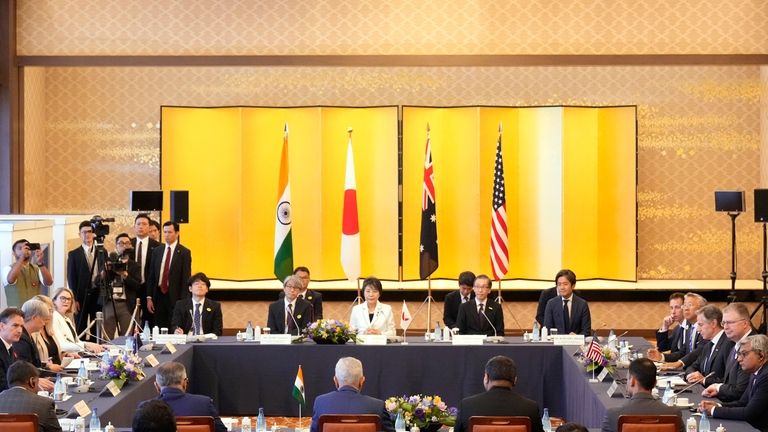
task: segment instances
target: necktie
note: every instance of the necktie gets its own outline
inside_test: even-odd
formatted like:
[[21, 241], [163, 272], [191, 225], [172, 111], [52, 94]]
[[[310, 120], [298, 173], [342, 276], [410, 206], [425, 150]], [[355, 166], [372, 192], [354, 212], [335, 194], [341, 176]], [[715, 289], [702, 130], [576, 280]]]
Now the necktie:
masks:
[[8, 349], [9, 358], [13, 361], [15, 360], [15, 353], [13, 349], [13, 346], [10, 346]]
[[569, 300], [568, 299], [564, 299], [563, 304], [563, 315], [564, 329], [564, 333], [566, 334], [570, 333], [570, 321], [568, 305]]
[[304, 299], [304, 295], [303, 294], [299, 294], [298, 298], [303, 300]]
[[89, 269], [89, 270], [93, 268], [93, 250], [94, 249], [90, 248], [87, 253], [86, 258], [87, 256], [87, 261]]
[[463, 299], [463, 303], [465, 303], [469, 301], [469, 297], [468, 296], [464, 296]]
[[141, 268], [141, 282], [144, 283], [144, 262], [142, 254], [142, 242], [137, 237], [137, 243], [138, 245], [137, 250], [136, 261], [140, 264]]
[[295, 329], [296, 331], [296, 327], [294, 323], [293, 312], [293, 306], [292, 304], [288, 304], [287, 315], [287, 323], [286, 330], [287, 328], [287, 333], [292, 333]]
[[706, 345], [705, 348], [707, 355], [701, 372], [703, 376], [709, 373], [710, 360], [714, 350], [712, 349], [714, 345], [710, 340]]
[[478, 314], [483, 314], [484, 310], [484, 305], [482, 302], [480, 305], [479, 303]]
[[195, 305], [195, 309], [193, 317], [194, 333], [196, 335], [202, 334], [201, 329], [201, 319], [200, 306], [202, 306], [198, 303], [196, 304]]
[[164, 295], [168, 293], [168, 277], [171, 255], [171, 248], [167, 247], [166, 257], [164, 263], [162, 276], [160, 285], [161, 291]]
[[688, 352], [692, 352], [695, 346], [696, 335], [696, 331], [695, 326], [689, 326], [688, 332], [689, 332]]

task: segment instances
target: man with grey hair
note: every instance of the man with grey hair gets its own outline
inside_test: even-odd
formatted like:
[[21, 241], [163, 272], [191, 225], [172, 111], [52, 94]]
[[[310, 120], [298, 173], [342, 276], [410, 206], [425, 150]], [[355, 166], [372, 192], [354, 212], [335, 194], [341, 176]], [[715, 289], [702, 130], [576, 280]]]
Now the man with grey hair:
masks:
[[[30, 334], [38, 332], [43, 328], [48, 320], [51, 319], [52, 312], [44, 302], [36, 299], [32, 299], [27, 301], [22, 305], [21, 310], [24, 315], [24, 323], [22, 329], [22, 334], [19, 340], [13, 343], [13, 349], [17, 360], [23, 360], [29, 362], [38, 368], [42, 368], [42, 363], [37, 346]], [[53, 390], [53, 382], [46, 378], [39, 379], [39, 385], [42, 390], [49, 391]]]
[[298, 335], [304, 328], [314, 320], [312, 309], [312, 305], [306, 300], [298, 298], [299, 293], [303, 291], [303, 285], [302, 279], [295, 275], [291, 275], [286, 278], [284, 282], [284, 297], [270, 304], [268, 312], [268, 318], [267, 325], [271, 330], [273, 334], [281, 334], [285, 333]]
[[391, 418], [385, 408], [384, 401], [369, 396], [361, 395], [361, 391], [365, 380], [362, 363], [358, 359], [351, 357], [343, 357], [337, 363], [335, 369], [335, 375], [333, 380], [337, 390], [318, 396], [314, 402], [311, 432], [318, 432], [319, 418], [325, 414], [375, 414], [381, 417], [381, 430], [389, 432], [394, 430]]
[[58, 432], [62, 430], [55, 413], [55, 408], [53, 400], [36, 394], [38, 385], [39, 373], [36, 367], [26, 361], [16, 361], [8, 368], [7, 375], [9, 389], [0, 393], [0, 412], [13, 414], [30, 413], [36, 414], [38, 418], [38, 432]]
[[[175, 416], [208, 416], [213, 417], [216, 432], [226, 432], [226, 428], [220, 418], [217, 410], [214, 406], [211, 398], [206, 396], [186, 393], [188, 382], [187, 374], [183, 364], [175, 362], [165, 362], [158, 366], [155, 381], [155, 387], [159, 393], [158, 397], [154, 400], [161, 400], [167, 403], [171, 408]], [[145, 401], [138, 405], [141, 408], [150, 401]]]
[[699, 410], [708, 412], [712, 417], [746, 421], [755, 428], [762, 431], [768, 430], [768, 368], [764, 366], [768, 360], [768, 335], [754, 335], [747, 338], [741, 345], [737, 355], [738, 362], [743, 370], [749, 377], [748, 386], [739, 399], [735, 401], [719, 403], [709, 400], [702, 401], [699, 405]]
[[675, 362], [696, 349], [702, 342], [696, 323], [697, 318], [696, 313], [699, 309], [707, 305], [707, 300], [699, 294], [690, 292], [685, 294], [682, 307], [683, 319], [678, 329], [678, 343], [670, 347], [670, 352], [662, 354], [656, 349], [652, 349], [648, 350], [647, 357], [654, 361]]
[[736, 358], [736, 354], [746, 339], [756, 333], [752, 328], [749, 311], [745, 303], [731, 303], [723, 309], [723, 318], [722, 323], [726, 337], [735, 343], [726, 360], [726, 369], [722, 382], [709, 385], [701, 394], [706, 397], [715, 397], [724, 402], [734, 401], [739, 399], [748, 385], [749, 379], [749, 374], [743, 372]]

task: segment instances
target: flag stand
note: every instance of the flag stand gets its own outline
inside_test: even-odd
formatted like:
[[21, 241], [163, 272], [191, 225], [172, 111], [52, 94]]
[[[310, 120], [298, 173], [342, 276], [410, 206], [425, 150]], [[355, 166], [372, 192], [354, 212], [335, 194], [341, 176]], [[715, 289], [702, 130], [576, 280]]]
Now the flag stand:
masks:
[[300, 431], [302, 430], [302, 416], [301, 407], [301, 403], [298, 404], [299, 414], [298, 426], [297, 430]]
[[426, 328], [425, 332], [429, 332], [431, 321], [431, 310], [432, 302], [436, 301], [432, 298], [431, 281], [431, 275], [427, 278], [428, 286], [427, 297], [425, 300], [427, 303], [427, 321]]
[[590, 383], [597, 383], [598, 381], [595, 376], [595, 370], [597, 366], [595, 363], [592, 364], [596, 366], [592, 369], [592, 378], [590, 379], [589, 380]]

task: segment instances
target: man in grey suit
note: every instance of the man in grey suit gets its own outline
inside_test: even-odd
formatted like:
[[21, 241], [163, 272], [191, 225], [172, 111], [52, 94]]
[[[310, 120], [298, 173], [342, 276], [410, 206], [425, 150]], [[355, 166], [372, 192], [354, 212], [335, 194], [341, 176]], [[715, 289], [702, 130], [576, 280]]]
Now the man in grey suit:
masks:
[[681, 412], [678, 408], [668, 406], [653, 398], [651, 392], [656, 383], [656, 368], [653, 362], [646, 358], [640, 358], [631, 362], [628, 372], [629, 376], [627, 387], [632, 398], [622, 406], [608, 409], [602, 425], [602, 432], [618, 432], [618, 418], [622, 415], [675, 415], [680, 417], [679, 430], [683, 431]]
[[55, 408], [53, 400], [36, 394], [39, 376], [38, 370], [31, 364], [22, 360], [18, 360], [11, 365], [7, 372], [8, 389], [0, 393], [0, 412], [17, 414], [26, 413], [32, 413], [37, 415], [40, 432], [62, 431], [55, 413]]

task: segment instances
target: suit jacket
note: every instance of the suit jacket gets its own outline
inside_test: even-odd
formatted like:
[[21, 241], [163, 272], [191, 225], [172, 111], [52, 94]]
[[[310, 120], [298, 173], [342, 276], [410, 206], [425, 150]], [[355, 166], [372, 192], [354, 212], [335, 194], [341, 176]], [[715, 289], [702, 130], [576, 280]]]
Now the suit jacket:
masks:
[[455, 427], [455, 432], [464, 432], [469, 430], [469, 418], [473, 416], [526, 416], [531, 419], [531, 432], [543, 432], [540, 410], [536, 402], [528, 399], [516, 393], [509, 388], [501, 387], [494, 387], [487, 391], [461, 400], [458, 409], [458, 415]]
[[[179, 300], [190, 296], [188, 289], [188, 282], [191, 275], [191, 251], [178, 242], [173, 252], [168, 275], [168, 291], [167, 295], [172, 305]], [[151, 262], [146, 281], [147, 287], [147, 296], [153, 298], [153, 301], [163, 295], [160, 288], [160, 277], [162, 266], [164, 265], [163, 258], [167, 245], [155, 247], [152, 251]]]
[[54, 310], [52, 317], [52, 324], [54, 332], [60, 345], [60, 349], [64, 352], [79, 352], [84, 350], [84, 345], [77, 336], [77, 331], [73, 334], [72, 329], [74, 329], [75, 325], [69, 318], [62, 315], [58, 311]]
[[[175, 416], [208, 416], [213, 417], [215, 430], [217, 432], [226, 432], [227, 430], [220, 418], [211, 398], [207, 396], [201, 395], [190, 394], [176, 388], [168, 387], [162, 389], [160, 393], [156, 399], [164, 401], [169, 405]], [[142, 406], [149, 401], [144, 401], [138, 407]]]
[[393, 315], [391, 306], [383, 303], [377, 302], [372, 322], [369, 318], [368, 305], [364, 303], [356, 305], [352, 308], [350, 318], [350, 327], [356, 329], [361, 334], [365, 332], [369, 327], [380, 331], [380, 333], [389, 337], [396, 335]]
[[[675, 331], [680, 333], [678, 337], [677, 345], [670, 343], [670, 353], [664, 354], [664, 362], [674, 362], [682, 359], [687, 355], [698, 347], [703, 344], [704, 341], [698, 331], [694, 330], [692, 324], [686, 328], [678, 327]], [[690, 349], [689, 340], [690, 331], [695, 331], [695, 338], [693, 350]]]
[[[681, 416], [680, 408], [668, 406], [653, 398], [650, 393], [637, 393], [630, 398], [624, 405], [608, 409], [604, 418], [602, 426], [602, 432], [618, 432], [618, 417], [622, 415], [674, 415]], [[684, 428], [683, 422], [681, 417], [680, 428], [680, 432], [683, 432]]]
[[557, 297], [557, 287], [553, 287], [544, 290], [543, 289], [541, 293], [538, 302], [536, 316], [536, 320], [540, 325], [544, 326], [544, 317], [545, 313], [546, 305], [551, 299]]
[[84, 307], [85, 301], [87, 296], [93, 289], [93, 285], [91, 277], [91, 269], [88, 263], [86, 255], [82, 245], [78, 245], [78, 247], [68, 252], [67, 265], [67, 279], [69, 288], [74, 292], [75, 301], [79, 302], [81, 307]]
[[[462, 303], [462, 298], [461, 293], [458, 289], [447, 294], [444, 301], [444, 310], [443, 317], [444, 325], [450, 328], [456, 327], [459, 309]], [[470, 292], [470, 301], [474, 300], [474, 295]]]
[[32, 413], [38, 416], [39, 432], [53, 432], [62, 431], [58, 420], [55, 414], [55, 406], [52, 399], [38, 395], [22, 387], [13, 387], [0, 393], [0, 412], [17, 414], [26, 413]]
[[713, 417], [727, 419], [744, 420], [754, 427], [762, 431], [768, 431], [768, 367], [765, 364], [756, 374], [749, 374], [749, 382], [746, 389], [740, 398], [736, 401], [723, 403], [723, 407], [718, 407], [714, 409]]
[[320, 415], [329, 414], [378, 414], [381, 418], [381, 430], [388, 432], [394, 431], [393, 423], [391, 418], [385, 408], [384, 401], [368, 396], [360, 394], [355, 388], [348, 386], [343, 386], [337, 390], [316, 397], [313, 407], [313, 411], [312, 422], [310, 432], [317, 432]]
[[[151, 261], [151, 254], [152, 250], [162, 244], [153, 239], [149, 238], [147, 250], [142, 250], [142, 255], [145, 256], [144, 272], [143, 276], [145, 281], [148, 279], [148, 275]], [[134, 258], [135, 256], [137, 239], [132, 237], [131, 242], [134, 252]], [[139, 269], [141, 269], [141, 263], [137, 262], [139, 265]], [[139, 278], [139, 282], [141, 282], [141, 278]]]
[[490, 336], [504, 336], [504, 320], [502, 306], [488, 298], [485, 303], [485, 314], [488, 320], [479, 313], [476, 300], [464, 303], [460, 306], [456, 325], [459, 329], [460, 334], [484, 334]]
[[[201, 310], [201, 326], [204, 334], [212, 333], [221, 336], [223, 332], [223, 324], [221, 306], [218, 302], [205, 298]], [[186, 299], [177, 301], [174, 308], [172, 320], [172, 329], [181, 328], [186, 335], [193, 327], [193, 302], [191, 297]]]
[[8, 388], [7, 377], [7, 371], [11, 364], [16, 360], [15, 353], [13, 357], [10, 356], [8, 352], [5, 348], [5, 344], [1, 338], [0, 341], [0, 391], [6, 390]]
[[[286, 326], [285, 322], [286, 318], [286, 309], [284, 300], [282, 299], [270, 304], [268, 311], [268, 318], [267, 325], [273, 334], [281, 334], [286, 332]], [[312, 309], [311, 305], [308, 301], [296, 298], [293, 315], [298, 325], [299, 330], [303, 330], [309, 324], [314, 321], [312, 314]]]
[[[322, 295], [320, 292], [309, 289], [303, 294], [305, 295], [304, 299], [308, 301], [312, 305], [313, 311], [314, 320], [318, 320], [323, 318], [323, 304]], [[285, 295], [285, 292], [281, 290], [279, 294], [279, 299], [283, 299]]]
[[568, 334], [572, 332], [578, 334], [582, 334], [589, 337], [592, 334], [590, 310], [586, 301], [574, 294], [571, 298], [572, 303], [570, 309], [570, 325], [568, 329], [565, 328], [562, 297], [558, 296], [548, 301], [545, 311], [544, 325], [548, 328], [557, 328], [560, 334]]
[[23, 360], [28, 362], [39, 368], [41, 367], [41, 360], [35, 343], [31, 336], [25, 328], [22, 328], [22, 334], [19, 341], [13, 344], [13, 349], [17, 359]]
[[713, 376], [706, 379], [702, 384], [706, 387], [713, 383], [722, 382], [725, 374], [726, 361], [735, 343], [727, 338], [723, 332], [713, 350], [710, 351], [711, 343], [704, 343], [699, 351], [699, 355], [686, 369], [686, 374], [699, 371], [703, 376], [713, 372]]
[[658, 351], [671, 351], [673, 350], [678, 351], [682, 349], [683, 342], [684, 330], [682, 326], [678, 325], [675, 329], [670, 332], [669, 330], [665, 331], [656, 331], [656, 337], [657, 347]]
[[[740, 398], [748, 386], [750, 374], [743, 371], [735, 357], [735, 351], [733, 354], [730, 349], [726, 356], [725, 374], [718, 390], [717, 398], [723, 402], [736, 401]], [[757, 334], [753, 329], [746, 336], [751, 336]]]

